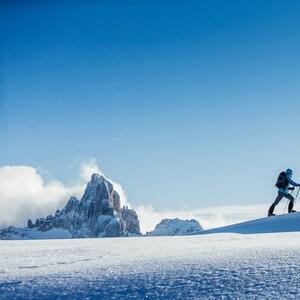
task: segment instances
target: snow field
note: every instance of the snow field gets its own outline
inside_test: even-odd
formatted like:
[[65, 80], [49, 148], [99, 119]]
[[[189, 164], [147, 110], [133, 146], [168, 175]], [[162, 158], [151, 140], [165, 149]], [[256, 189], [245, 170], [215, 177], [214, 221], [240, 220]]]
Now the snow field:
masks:
[[244, 235], [227, 233], [196, 236], [88, 239], [17, 241], [0, 241], [0, 299], [138, 299], [279, 299], [295, 299], [300, 297], [300, 233], [281, 233]]

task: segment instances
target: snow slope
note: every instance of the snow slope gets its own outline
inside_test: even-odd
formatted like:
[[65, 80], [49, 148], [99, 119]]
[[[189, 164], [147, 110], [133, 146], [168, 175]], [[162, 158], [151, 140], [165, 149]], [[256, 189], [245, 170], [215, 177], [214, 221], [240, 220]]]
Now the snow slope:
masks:
[[68, 239], [72, 238], [72, 237], [71, 233], [67, 230], [56, 228], [50, 229], [52, 230], [42, 231], [35, 229], [37, 228], [30, 229], [32, 228], [16, 228], [12, 226], [5, 230], [1, 231], [0, 241], [1, 239], [10, 240], [22, 240], [33, 239], [31, 240], [40, 239]]
[[212, 229], [208, 230], [200, 231], [196, 233], [190, 233], [193, 234], [200, 234], [223, 233], [239, 233], [244, 234], [265, 233], [288, 232], [300, 231], [300, 212], [276, 216], [271, 217], [267, 217], [255, 220], [245, 222]]
[[50, 240], [0, 241], [0, 299], [166, 299], [300, 299], [300, 233], [281, 233], [241, 235], [228, 233], [196, 236], [90, 239]]

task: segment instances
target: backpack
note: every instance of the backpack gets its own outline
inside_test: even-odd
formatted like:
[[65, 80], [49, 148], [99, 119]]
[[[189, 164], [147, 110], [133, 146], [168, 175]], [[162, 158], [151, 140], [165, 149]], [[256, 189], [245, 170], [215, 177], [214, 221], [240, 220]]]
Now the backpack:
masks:
[[286, 177], [286, 172], [282, 171], [279, 175], [276, 182], [275, 186], [280, 189], [281, 188], [286, 188], [288, 185], [288, 181]]

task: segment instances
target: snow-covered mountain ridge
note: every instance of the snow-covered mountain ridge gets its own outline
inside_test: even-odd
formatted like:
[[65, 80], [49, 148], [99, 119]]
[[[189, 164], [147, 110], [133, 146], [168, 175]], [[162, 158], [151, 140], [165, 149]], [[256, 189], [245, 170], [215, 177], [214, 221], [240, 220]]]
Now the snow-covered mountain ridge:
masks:
[[112, 184], [104, 177], [98, 174], [93, 174], [90, 181], [87, 185], [83, 197], [79, 200], [72, 196], [62, 210], [57, 210], [54, 215], [50, 215], [45, 218], [38, 218], [35, 223], [28, 219], [28, 227], [24, 228], [20, 228], [10, 227], [6, 229], [0, 230], [0, 239], [37, 239], [60, 238], [75, 238], [98, 237], [113, 237], [133, 235], [141, 235], [138, 217], [135, 211], [126, 207], [121, 207], [119, 194], [114, 189]]
[[186, 235], [190, 233], [202, 231], [203, 229], [199, 222], [193, 219], [191, 220], [183, 220], [176, 218], [174, 219], [164, 219], [158, 224], [156, 226], [154, 230], [150, 232], [146, 232], [148, 236], [169, 236], [182, 235]]

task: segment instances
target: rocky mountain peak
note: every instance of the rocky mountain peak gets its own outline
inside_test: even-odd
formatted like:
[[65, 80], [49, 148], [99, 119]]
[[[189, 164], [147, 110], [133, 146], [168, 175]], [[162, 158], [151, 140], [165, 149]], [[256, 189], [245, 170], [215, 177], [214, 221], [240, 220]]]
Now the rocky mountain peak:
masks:
[[113, 186], [106, 178], [101, 175], [95, 173], [91, 176], [91, 180], [88, 183], [83, 196], [83, 201], [87, 201], [88, 202], [94, 200], [105, 199], [109, 200], [112, 192], [113, 190]]

